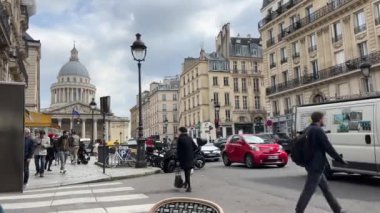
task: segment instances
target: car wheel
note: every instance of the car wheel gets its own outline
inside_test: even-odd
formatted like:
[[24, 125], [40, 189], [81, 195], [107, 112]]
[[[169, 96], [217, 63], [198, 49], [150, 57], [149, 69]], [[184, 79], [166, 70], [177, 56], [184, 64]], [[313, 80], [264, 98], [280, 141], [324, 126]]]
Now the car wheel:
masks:
[[286, 166], [286, 164], [278, 164], [277, 167], [282, 168]]
[[249, 168], [253, 168], [254, 166], [253, 159], [252, 155], [248, 154], [245, 156], [245, 165]]
[[223, 162], [225, 166], [230, 166], [231, 164], [231, 162], [228, 157], [226, 153], [224, 153], [222, 159], [223, 157]]
[[334, 172], [332, 171], [330, 166], [329, 163], [327, 163], [325, 168], [324, 170], [324, 174], [327, 180], [333, 180], [334, 178]]

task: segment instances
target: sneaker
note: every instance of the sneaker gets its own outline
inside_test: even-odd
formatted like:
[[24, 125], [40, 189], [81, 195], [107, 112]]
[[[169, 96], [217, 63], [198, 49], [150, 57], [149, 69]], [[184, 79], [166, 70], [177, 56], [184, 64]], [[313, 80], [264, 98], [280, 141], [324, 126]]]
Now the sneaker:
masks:
[[50, 169], [46, 170], [49, 171], [53, 171]]
[[40, 175], [41, 178], [45, 176], [44, 175], [42, 172]]

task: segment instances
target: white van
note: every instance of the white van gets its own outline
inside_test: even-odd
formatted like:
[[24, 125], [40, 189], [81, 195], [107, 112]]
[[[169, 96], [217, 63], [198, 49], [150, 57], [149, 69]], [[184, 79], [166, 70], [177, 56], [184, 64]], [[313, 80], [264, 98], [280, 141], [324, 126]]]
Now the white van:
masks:
[[297, 132], [303, 131], [311, 122], [311, 114], [315, 111], [319, 111], [325, 113], [325, 130], [329, 139], [339, 154], [342, 154], [343, 157], [350, 165], [343, 165], [329, 158], [329, 164], [325, 172], [327, 178], [332, 178], [335, 172], [355, 173], [364, 175], [375, 176], [380, 175], [380, 97], [374, 97], [343, 101], [340, 101], [311, 105], [300, 106], [295, 108], [295, 127]]

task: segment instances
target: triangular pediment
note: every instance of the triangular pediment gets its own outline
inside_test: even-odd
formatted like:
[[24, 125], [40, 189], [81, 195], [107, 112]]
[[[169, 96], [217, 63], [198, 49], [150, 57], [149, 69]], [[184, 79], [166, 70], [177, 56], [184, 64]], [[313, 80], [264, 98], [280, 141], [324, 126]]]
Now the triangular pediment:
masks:
[[[80, 103], [71, 103], [73, 104], [68, 104], [64, 106], [59, 107], [48, 111], [49, 114], [72, 114], [74, 110], [78, 112], [80, 113], [78, 114], [91, 114], [92, 112], [90, 107], [84, 104]], [[100, 114], [100, 110], [99, 109], [95, 109], [97, 110], [94, 110], [94, 114]]]

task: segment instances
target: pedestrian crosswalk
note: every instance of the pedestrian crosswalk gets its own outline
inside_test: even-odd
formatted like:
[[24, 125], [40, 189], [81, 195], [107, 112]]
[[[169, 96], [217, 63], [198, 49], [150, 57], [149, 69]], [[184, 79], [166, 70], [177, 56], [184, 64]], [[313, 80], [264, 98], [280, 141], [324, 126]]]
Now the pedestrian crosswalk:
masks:
[[21, 212], [26, 213], [32, 213], [37, 212], [41, 213], [45, 212], [50, 213], [56, 212], [63, 213], [117, 213], [121, 212], [126, 213], [139, 213], [148, 212], [153, 205], [152, 203], [146, 203], [149, 197], [147, 195], [139, 193], [134, 193], [135, 188], [124, 186], [122, 182], [110, 182], [106, 183], [87, 184], [59, 187], [42, 189], [28, 190], [21, 194], [0, 194], [0, 203], [6, 212], [13, 213]]

